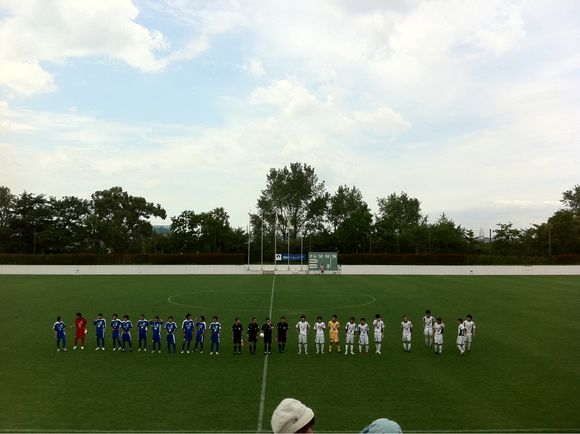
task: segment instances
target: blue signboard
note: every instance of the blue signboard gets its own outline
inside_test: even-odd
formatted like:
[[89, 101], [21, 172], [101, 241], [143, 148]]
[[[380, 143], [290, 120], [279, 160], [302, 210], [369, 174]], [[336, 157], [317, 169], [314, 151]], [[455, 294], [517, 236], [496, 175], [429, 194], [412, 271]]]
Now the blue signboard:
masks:
[[291, 253], [289, 256], [287, 253], [282, 253], [280, 254], [276, 254], [275, 257], [275, 261], [289, 262], [287, 261], [294, 262], [307, 261], [309, 255], [305, 254], [295, 254]]

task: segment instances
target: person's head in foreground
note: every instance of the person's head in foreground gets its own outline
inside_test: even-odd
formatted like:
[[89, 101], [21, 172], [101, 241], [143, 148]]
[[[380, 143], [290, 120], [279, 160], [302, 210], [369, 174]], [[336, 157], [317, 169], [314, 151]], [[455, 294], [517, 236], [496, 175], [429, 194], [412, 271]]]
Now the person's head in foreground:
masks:
[[396, 434], [402, 434], [403, 432], [399, 424], [395, 422], [385, 418], [381, 418], [372, 422], [372, 423], [361, 430], [361, 434], [368, 433], [373, 433]]
[[271, 422], [272, 430], [274, 434], [283, 433], [312, 433], [312, 427], [314, 424], [314, 414], [313, 410], [306, 406], [298, 400], [290, 398], [286, 398], [277, 406], [272, 415]]

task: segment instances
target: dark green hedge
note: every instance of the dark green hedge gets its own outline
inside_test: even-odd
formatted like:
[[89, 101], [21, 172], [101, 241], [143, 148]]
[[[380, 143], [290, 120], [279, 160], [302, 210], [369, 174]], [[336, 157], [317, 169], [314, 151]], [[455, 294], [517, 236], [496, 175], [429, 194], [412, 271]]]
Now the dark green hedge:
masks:
[[[66, 254], [42, 255], [20, 254], [0, 254], [0, 264], [29, 265], [141, 265], [153, 264], [164, 265], [177, 264], [221, 265], [241, 265], [246, 263], [247, 259], [244, 254], [233, 254], [201, 253], [199, 254]], [[339, 263], [345, 265], [580, 265], [580, 255], [555, 255], [547, 257], [505, 256], [450, 254], [338, 254]]]
[[217, 265], [239, 265], [244, 264], [246, 257], [242, 254], [231, 254], [206, 253], [202, 254], [161, 254], [157, 255], [135, 254], [65, 254], [43, 255], [11, 254], [0, 254], [0, 264], [29, 265], [142, 265], [154, 264], [159, 265], [182, 264]]
[[580, 264], [580, 255], [554, 255], [550, 257], [506, 256], [478, 255], [452, 254], [339, 254], [339, 263], [345, 265], [576, 265]]

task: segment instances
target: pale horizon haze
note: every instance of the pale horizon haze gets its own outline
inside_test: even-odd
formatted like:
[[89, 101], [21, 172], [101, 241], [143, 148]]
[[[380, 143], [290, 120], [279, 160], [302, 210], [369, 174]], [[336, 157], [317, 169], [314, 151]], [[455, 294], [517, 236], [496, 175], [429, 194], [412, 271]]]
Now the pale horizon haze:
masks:
[[90, 198], [92, 192], [117, 186], [165, 207], [169, 218], [151, 222], [164, 225], [184, 210], [207, 211], [223, 205], [233, 226], [246, 226], [248, 211], [253, 211], [269, 170], [301, 161], [312, 166], [331, 194], [342, 184], [359, 187], [373, 212], [377, 212], [376, 198], [403, 191], [421, 201], [422, 211], [434, 222], [443, 212], [463, 227], [487, 234], [498, 223], [511, 222], [520, 229], [544, 222], [561, 206], [562, 193], [580, 182], [580, 2], [573, 0], [403, 1], [358, 0], [287, 1], [89, 0], [0, 0], [0, 183], [18, 194], [26, 191], [49, 196]]

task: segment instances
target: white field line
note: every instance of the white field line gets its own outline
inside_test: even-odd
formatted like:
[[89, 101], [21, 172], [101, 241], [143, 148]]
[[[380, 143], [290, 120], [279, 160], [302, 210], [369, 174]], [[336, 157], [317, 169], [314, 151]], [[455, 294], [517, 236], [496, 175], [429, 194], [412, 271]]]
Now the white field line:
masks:
[[[264, 358], [264, 365], [263, 370], [261, 391], [259, 411], [257, 427], [257, 432], [261, 432], [263, 427], [264, 408], [266, 395], [267, 375], [268, 363], [269, 357], [267, 354]], [[275, 275], [274, 273], [272, 282], [271, 295], [269, 313], [268, 317], [272, 319], [272, 313], [274, 296], [275, 284]]]

